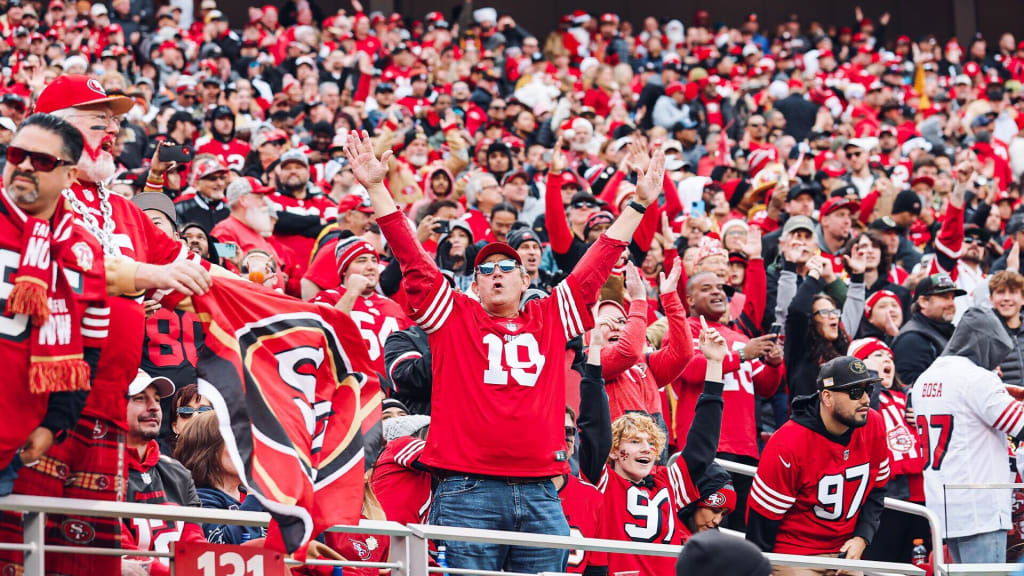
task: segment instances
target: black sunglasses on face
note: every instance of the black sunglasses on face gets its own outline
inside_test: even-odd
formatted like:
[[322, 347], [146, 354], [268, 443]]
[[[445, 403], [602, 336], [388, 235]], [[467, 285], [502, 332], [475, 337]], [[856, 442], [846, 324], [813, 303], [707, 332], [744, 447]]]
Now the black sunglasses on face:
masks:
[[512, 273], [518, 265], [515, 260], [510, 259], [506, 259], [495, 262], [487, 262], [480, 264], [477, 268], [477, 270], [480, 275], [487, 276], [494, 274], [498, 270], [504, 273]]
[[577, 428], [572, 426], [565, 426], [565, 434], [567, 439], [574, 438], [576, 434], [577, 430]]
[[574, 208], [595, 208], [599, 205], [590, 201], [579, 201], [573, 203], [572, 206]]
[[43, 152], [30, 151], [14, 146], [9, 146], [6, 153], [7, 161], [14, 166], [20, 165], [24, 161], [26, 157], [29, 158], [31, 165], [34, 171], [43, 173], [50, 172], [59, 166], [74, 164], [73, 163]]
[[215, 409], [211, 406], [202, 406], [198, 408], [186, 407], [181, 407], [177, 408], [177, 413], [179, 417], [183, 419], [187, 419], [198, 413], [203, 413], [208, 412]]
[[864, 396], [869, 390], [871, 386], [864, 386], [860, 387], [851, 388], [844, 390], [840, 390], [847, 394], [851, 400], [858, 400]]

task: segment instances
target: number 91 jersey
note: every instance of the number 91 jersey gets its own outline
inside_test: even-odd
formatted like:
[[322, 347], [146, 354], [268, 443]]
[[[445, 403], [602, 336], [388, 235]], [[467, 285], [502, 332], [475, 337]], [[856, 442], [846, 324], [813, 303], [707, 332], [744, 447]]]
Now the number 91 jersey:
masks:
[[827, 437], [795, 420], [790, 420], [773, 435], [765, 447], [753, 482], [748, 501], [749, 508], [769, 519], [780, 521], [773, 552], [808, 555], [836, 553], [854, 533], [861, 507], [872, 490], [885, 485], [890, 477], [889, 453], [883, 419], [876, 410], [870, 410], [866, 424], [841, 437], [845, 444]]

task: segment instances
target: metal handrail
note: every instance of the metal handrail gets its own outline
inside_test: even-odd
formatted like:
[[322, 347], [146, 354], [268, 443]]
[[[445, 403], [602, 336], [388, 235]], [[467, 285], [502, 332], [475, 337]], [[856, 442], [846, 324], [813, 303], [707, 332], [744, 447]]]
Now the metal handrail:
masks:
[[[925, 506], [893, 498], [885, 498], [884, 503], [885, 508], [890, 509], [925, 518], [928, 522], [933, 544], [932, 565], [936, 574], [951, 576], [955, 574], [973, 575], [979, 574], [1010, 575], [1021, 569], [1024, 565], [1018, 564], [946, 564], [941, 543], [943, 542], [940, 520], [936, 514]], [[753, 466], [716, 458], [716, 462], [728, 471], [753, 477], [757, 469]], [[958, 489], [973, 489], [986, 487], [1011, 488], [1024, 487], [1024, 484], [1000, 484], [984, 485], [964, 484], [962, 485], [949, 485], [945, 488]]]
[[[428, 561], [428, 539], [438, 539], [540, 547], [673, 557], [678, 556], [682, 546], [615, 540], [597, 539], [426, 525], [402, 525], [395, 522], [362, 520], [358, 526], [336, 526], [329, 529], [335, 532], [388, 535], [392, 537], [391, 562], [366, 562], [323, 560], [309, 560], [308, 565], [390, 568], [399, 576], [428, 576], [433, 573], [523, 576], [509, 573], [430, 567]], [[213, 522], [236, 525], [265, 526], [271, 521], [269, 513], [182, 507], [31, 496], [16, 495], [0, 498], [0, 510], [24, 513], [24, 544], [8, 543], [0, 544], [0, 549], [25, 551], [25, 574], [42, 574], [45, 570], [45, 552], [53, 552], [136, 557], [171, 557], [172, 553], [155, 551], [49, 545], [44, 542], [45, 514], [66, 514], [105, 517], [139, 517], [199, 523]], [[923, 575], [923, 571], [912, 565], [779, 554], [766, 554], [771, 564], [815, 568], [845, 569], [875, 573]], [[287, 559], [288, 564], [298, 564], [295, 560]], [[731, 536], [742, 536], [728, 531]]]

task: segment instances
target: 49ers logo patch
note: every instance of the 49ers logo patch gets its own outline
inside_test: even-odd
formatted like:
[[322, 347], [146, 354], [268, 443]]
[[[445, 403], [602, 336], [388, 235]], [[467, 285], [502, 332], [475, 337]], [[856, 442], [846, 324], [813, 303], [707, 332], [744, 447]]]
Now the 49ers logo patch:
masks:
[[87, 83], [87, 87], [91, 90], [95, 92], [104, 97], [109, 96], [99, 82], [95, 79], [89, 79]]
[[705, 504], [710, 507], [715, 508], [721, 507], [725, 505], [726, 499], [724, 495], [719, 492], [715, 492], [709, 496], [705, 499]]
[[72, 247], [72, 252], [76, 258], [76, 262], [81, 271], [85, 272], [89, 272], [92, 268], [94, 260], [92, 251], [86, 242], [77, 242]]
[[78, 544], [87, 544], [93, 541], [96, 535], [94, 527], [90, 524], [84, 521], [75, 519], [65, 520], [61, 525], [61, 532], [64, 538], [70, 542]]

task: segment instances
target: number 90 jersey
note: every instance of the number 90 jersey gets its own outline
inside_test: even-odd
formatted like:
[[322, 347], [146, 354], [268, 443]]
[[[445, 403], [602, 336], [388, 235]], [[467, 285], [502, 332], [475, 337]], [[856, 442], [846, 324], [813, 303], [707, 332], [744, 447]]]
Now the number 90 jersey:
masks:
[[764, 449], [751, 489], [748, 501], [750, 509], [769, 519], [780, 521], [773, 552], [806, 555], [836, 553], [854, 533], [861, 507], [872, 490], [885, 485], [890, 477], [889, 453], [883, 418], [874, 410], [869, 410], [867, 423], [842, 436], [849, 441], [844, 444], [829, 438], [795, 420], [788, 421], [771, 438]]

